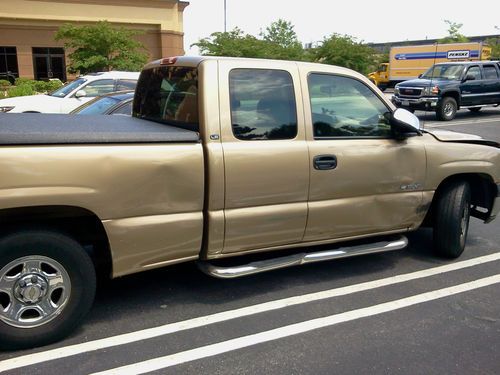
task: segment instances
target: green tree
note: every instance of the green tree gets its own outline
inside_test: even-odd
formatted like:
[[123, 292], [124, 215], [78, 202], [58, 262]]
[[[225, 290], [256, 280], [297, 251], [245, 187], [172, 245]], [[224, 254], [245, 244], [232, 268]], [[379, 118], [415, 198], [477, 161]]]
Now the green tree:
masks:
[[304, 59], [304, 50], [302, 45], [298, 39], [297, 35], [294, 29], [294, 25], [289, 21], [279, 19], [266, 28], [265, 32], [261, 32], [260, 36], [268, 43], [267, 47], [270, 51], [270, 53], [275, 59], [300, 60]]
[[60, 27], [56, 34], [55, 39], [64, 41], [64, 46], [71, 51], [69, 55], [70, 63], [68, 70], [72, 73], [79, 72], [83, 74], [91, 72], [115, 70], [139, 71], [147, 61], [148, 56], [142, 44], [133, 37], [142, 33], [135, 31], [126, 29], [122, 27], [113, 27], [108, 21], [100, 21], [95, 24], [84, 26], [78, 26], [67, 24]]
[[204, 38], [193, 44], [199, 48], [201, 55], [220, 56], [244, 57], [278, 59], [295, 60], [299, 60], [303, 59], [304, 51], [301, 44], [298, 39], [293, 26], [289, 21], [279, 20], [267, 27], [265, 31], [260, 33], [259, 37], [244, 33], [241, 29], [236, 28], [228, 32], [218, 32], [212, 33], [209, 37]]
[[346, 67], [355, 70], [364, 74], [368, 73], [377, 64], [378, 60], [375, 51], [367, 45], [357, 41], [354, 37], [347, 35], [342, 35], [335, 33], [330, 36], [325, 38], [319, 47], [314, 50], [315, 57], [318, 62]]
[[449, 20], [444, 20], [444, 21], [448, 26], [448, 36], [439, 40], [440, 43], [455, 43], [468, 42], [469, 40], [467, 37], [460, 33], [460, 29], [462, 28], [463, 24], [454, 22]]
[[248, 57], [253, 57], [262, 58], [266, 57], [266, 43], [249, 34], [245, 34], [241, 29], [237, 28], [227, 32], [216, 32], [211, 34], [210, 37], [204, 38], [193, 44], [199, 48], [202, 55], [215, 56]]

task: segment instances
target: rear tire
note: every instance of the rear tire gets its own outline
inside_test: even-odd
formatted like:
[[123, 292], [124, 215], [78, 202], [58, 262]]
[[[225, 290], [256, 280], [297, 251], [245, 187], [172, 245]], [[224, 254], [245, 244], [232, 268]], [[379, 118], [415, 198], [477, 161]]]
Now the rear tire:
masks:
[[8, 235], [0, 240], [0, 338], [0, 348], [10, 350], [45, 345], [59, 340], [71, 333], [88, 312], [94, 300], [96, 285], [96, 275], [92, 261], [81, 245], [72, 239], [56, 232], [37, 230], [27, 230]]
[[454, 119], [458, 108], [457, 103], [455, 99], [451, 97], [444, 97], [438, 104], [436, 111], [436, 115], [438, 119], [438, 120], [445, 121], [449, 121]]
[[466, 182], [462, 181], [458, 181], [449, 184], [440, 192], [436, 203], [434, 217], [434, 230], [433, 234], [434, 250], [438, 255], [449, 258], [457, 258], [463, 253], [467, 237], [470, 217], [470, 206], [471, 196], [470, 185]]

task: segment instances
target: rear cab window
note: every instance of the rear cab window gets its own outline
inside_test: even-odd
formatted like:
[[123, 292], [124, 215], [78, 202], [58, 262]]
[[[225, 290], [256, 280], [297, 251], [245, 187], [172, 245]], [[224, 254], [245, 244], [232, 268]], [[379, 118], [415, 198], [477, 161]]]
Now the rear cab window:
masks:
[[197, 68], [190, 67], [170, 66], [161, 66], [145, 70], [141, 73], [135, 94], [133, 109], [133, 116], [144, 119], [175, 126], [186, 129], [195, 131], [199, 131], [198, 98], [198, 72]]
[[233, 69], [229, 75], [229, 85], [232, 129], [234, 136], [238, 139], [246, 141], [259, 140], [271, 140], [292, 139], [297, 136], [297, 114], [294, 87], [291, 75], [287, 71], [268, 69]]
[[496, 67], [493, 65], [485, 65], [483, 66], [484, 78], [487, 80], [491, 79], [495, 80], [499, 78], [498, 75], [498, 73]]

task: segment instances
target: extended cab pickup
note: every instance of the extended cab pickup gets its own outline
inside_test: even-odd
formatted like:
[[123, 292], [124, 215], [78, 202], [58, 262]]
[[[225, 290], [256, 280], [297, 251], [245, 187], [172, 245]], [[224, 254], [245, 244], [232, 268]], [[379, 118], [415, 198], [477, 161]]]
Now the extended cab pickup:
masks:
[[[204, 57], [179, 57], [154, 62], [144, 68], [137, 86], [132, 117], [13, 114], [0, 114], [0, 346], [10, 349], [51, 343], [67, 334], [80, 322], [93, 303], [97, 273], [115, 277], [196, 259], [204, 272], [217, 277], [230, 278], [297, 264], [404, 248], [408, 242], [403, 235], [424, 225], [434, 227], [435, 250], [442, 256], [457, 257], [464, 251], [470, 215], [489, 223], [500, 211], [500, 145], [476, 136], [447, 132], [427, 132], [420, 129], [417, 117], [403, 109], [395, 109], [379, 90], [363, 76], [345, 68], [294, 62]], [[224, 258], [260, 252], [267, 256], [259, 261], [237, 266], [224, 264]], [[304, 253], [303, 248], [331, 244], [331, 248]]]
[[403, 82], [396, 85], [392, 101], [396, 106], [412, 110], [426, 110], [435, 111], [438, 119], [445, 121], [452, 120], [455, 116], [458, 109], [466, 108], [473, 112], [479, 112], [483, 106], [500, 106], [500, 66], [498, 62], [467, 62], [445, 63], [436, 64], [417, 79]]

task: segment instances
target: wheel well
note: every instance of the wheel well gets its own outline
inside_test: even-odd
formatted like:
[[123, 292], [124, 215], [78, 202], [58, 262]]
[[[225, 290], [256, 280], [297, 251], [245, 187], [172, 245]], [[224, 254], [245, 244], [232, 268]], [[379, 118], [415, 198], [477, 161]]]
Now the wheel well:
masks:
[[491, 176], [484, 174], [459, 174], [450, 176], [441, 182], [435, 192], [430, 208], [424, 221], [424, 226], [432, 226], [435, 207], [437, 201], [447, 186], [454, 183], [464, 181], [468, 182], [471, 188], [471, 204], [472, 206], [471, 215], [482, 220], [486, 220], [489, 216], [492, 209], [496, 191], [496, 187]]
[[460, 100], [460, 96], [458, 92], [448, 92], [444, 94], [443, 93], [443, 98], [447, 97], [451, 97], [455, 99], [456, 102], [458, 107], [457, 109], [459, 109], [461, 104]]
[[67, 206], [36, 206], [32, 207], [27, 207], [13, 208], [0, 210], [0, 220], [3, 224], [0, 233], [1, 236], [24, 229], [40, 229], [56, 231], [68, 235], [81, 244], [91, 257], [96, 268], [96, 272], [105, 277], [110, 277], [112, 270], [112, 260], [110, 247], [106, 232], [100, 219], [92, 212], [81, 207]]

